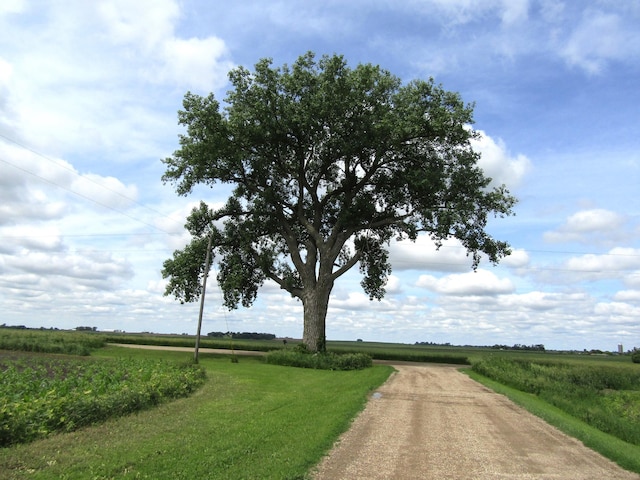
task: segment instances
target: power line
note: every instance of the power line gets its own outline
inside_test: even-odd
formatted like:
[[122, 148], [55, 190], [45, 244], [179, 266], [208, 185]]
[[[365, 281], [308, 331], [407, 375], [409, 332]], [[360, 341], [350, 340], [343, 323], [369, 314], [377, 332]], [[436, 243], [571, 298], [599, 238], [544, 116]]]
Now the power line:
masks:
[[41, 176], [24, 168], [18, 166], [0, 157], [0, 162], [4, 163], [12, 167], [22, 171], [39, 179], [71, 193], [77, 196], [120, 214], [140, 223], [147, 225], [168, 235], [174, 235], [176, 234], [167, 231], [153, 224], [139, 218], [133, 216], [121, 210], [119, 210], [111, 206], [89, 197]]
[[[82, 180], [90, 182], [130, 202], [148, 210], [164, 218], [172, 220], [176, 219], [125, 195], [88, 177], [81, 175], [74, 169], [61, 164], [41, 153], [31, 148], [0, 133], [0, 137], [15, 145], [32, 153], [37, 156], [50, 162], [59, 168], [66, 170]], [[67, 191], [77, 196], [101, 206], [121, 214], [133, 220], [144, 224], [160, 231], [168, 235], [175, 235], [175, 233], [168, 232], [157, 226], [140, 219], [90, 197], [42, 176], [23, 167], [17, 165], [5, 159], [0, 158], [1, 162], [50, 184]]]

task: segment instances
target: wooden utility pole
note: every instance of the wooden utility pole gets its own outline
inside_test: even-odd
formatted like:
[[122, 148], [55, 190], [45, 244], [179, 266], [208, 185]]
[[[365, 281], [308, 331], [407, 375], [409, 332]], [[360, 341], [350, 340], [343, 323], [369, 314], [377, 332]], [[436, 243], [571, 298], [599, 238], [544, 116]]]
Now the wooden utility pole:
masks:
[[194, 362], [197, 364], [199, 361], [199, 348], [204, 305], [206, 289], [207, 279], [209, 274], [211, 255], [212, 235], [210, 235], [208, 241], [205, 262], [205, 266], [202, 289], [200, 303], [198, 323], [195, 347], [194, 354]]

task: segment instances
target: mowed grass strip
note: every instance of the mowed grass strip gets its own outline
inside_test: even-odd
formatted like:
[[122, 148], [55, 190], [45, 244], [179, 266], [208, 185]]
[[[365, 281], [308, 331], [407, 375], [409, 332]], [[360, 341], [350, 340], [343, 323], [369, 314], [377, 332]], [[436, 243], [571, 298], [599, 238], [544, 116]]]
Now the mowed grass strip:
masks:
[[[207, 371], [207, 382], [193, 396], [165, 404], [151, 410], [106, 422], [100, 425], [0, 450], [0, 478], [13, 479], [101, 479], [124, 478], [173, 479], [302, 479], [330, 448], [339, 435], [348, 428], [351, 420], [364, 406], [369, 392], [384, 382], [392, 371], [392, 367], [378, 366], [364, 370], [341, 372], [303, 369], [269, 365], [256, 358], [241, 358], [239, 363], [232, 363], [229, 358], [201, 355], [201, 364]], [[95, 353], [96, 356], [137, 356], [185, 361], [189, 353], [134, 350], [110, 347]]]

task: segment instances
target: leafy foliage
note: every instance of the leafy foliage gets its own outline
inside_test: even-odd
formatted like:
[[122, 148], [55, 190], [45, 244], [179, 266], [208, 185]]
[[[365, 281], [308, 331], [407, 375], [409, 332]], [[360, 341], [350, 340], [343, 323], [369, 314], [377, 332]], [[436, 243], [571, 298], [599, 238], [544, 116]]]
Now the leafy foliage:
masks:
[[627, 442], [640, 446], [640, 372], [627, 364], [605, 365], [589, 365], [555, 362], [532, 361], [521, 359], [510, 359], [500, 356], [487, 356], [483, 359], [473, 363], [472, 367], [475, 372], [522, 391], [537, 395], [542, 399], [575, 417], [604, 432], [614, 435]]
[[313, 351], [323, 348], [328, 299], [335, 281], [358, 263], [363, 277], [361, 285], [371, 299], [382, 299], [391, 269], [387, 246], [393, 238], [414, 240], [423, 231], [440, 246], [443, 240], [455, 236], [469, 252], [475, 269], [484, 253], [492, 263], [511, 252], [505, 242], [495, 240], [484, 231], [490, 215], [509, 216], [515, 201], [504, 186], [490, 188], [490, 180], [477, 165], [479, 154], [472, 150], [472, 106], [464, 104], [457, 93], [448, 92], [431, 81], [416, 80], [404, 85], [391, 73], [371, 64], [349, 68], [342, 56], [325, 56], [317, 60], [312, 52], [300, 57], [293, 65], [273, 68], [269, 59], [259, 61], [252, 72], [240, 66], [229, 74], [233, 89], [227, 94], [223, 111], [213, 95], [205, 97], [187, 93], [178, 119], [188, 132], [180, 137], [180, 149], [164, 161], [167, 168], [162, 180], [173, 183], [178, 194], [187, 195], [198, 185], [232, 184], [234, 190], [224, 206], [214, 211], [203, 202], [188, 217], [186, 227], [194, 240], [164, 263], [163, 276], [170, 279], [165, 293], [188, 303], [200, 296], [208, 238], [219, 259], [218, 281], [227, 307], [251, 306], [263, 281], [270, 279], [303, 303], [305, 317], [303, 339]]
[[373, 365], [371, 357], [367, 354], [359, 353], [338, 354], [329, 352], [319, 353], [314, 353], [306, 352], [301, 349], [296, 348], [291, 350], [281, 350], [270, 352], [266, 357], [266, 362], [270, 364], [328, 370], [358, 370], [370, 367]]
[[166, 399], [186, 396], [204, 382], [204, 371], [196, 366], [164, 362], [120, 359], [112, 361], [76, 360], [62, 357], [13, 355], [0, 357], [0, 446], [29, 441], [56, 431], [70, 431], [82, 426], [102, 421], [110, 417], [124, 415], [156, 405]]
[[640, 351], [637, 351], [633, 353], [631, 357], [633, 363], [640, 363]]

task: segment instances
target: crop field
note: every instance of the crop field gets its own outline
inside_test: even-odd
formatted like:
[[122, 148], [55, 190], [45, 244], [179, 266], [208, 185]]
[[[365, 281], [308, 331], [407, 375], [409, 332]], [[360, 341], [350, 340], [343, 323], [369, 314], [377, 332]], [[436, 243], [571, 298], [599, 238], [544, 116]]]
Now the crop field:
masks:
[[[338, 353], [365, 353], [378, 360], [393, 360], [446, 363], [465, 365], [470, 363], [469, 355], [478, 353], [482, 349], [465, 349], [457, 347], [445, 347], [369, 342], [327, 341], [327, 351]], [[286, 344], [281, 339], [261, 340], [201, 337], [200, 347], [205, 348], [246, 350], [251, 351], [270, 351], [291, 348], [295, 347], [301, 341], [288, 339]], [[98, 334], [105, 342], [127, 344], [155, 345], [187, 347], [194, 347], [194, 336], [182, 335], [125, 334], [121, 333], [111, 333], [107, 334]]]
[[83, 426], [103, 421], [109, 417], [126, 415], [160, 403], [164, 400], [188, 395], [204, 382], [204, 371], [194, 366], [156, 361], [124, 359], [100, 360], [45, 354], [29, 354], [0, 351], [0, 448], [46, 436], [52, 432], [71, 431]]
[[534, 395], [574, 417], [602, 431], [634, 445], [640, 445], [640, 365], [631, 363], [628, 357], [618, 357], [627, 361], [595, 361], [591, 359], [548, 360], [539, 355], [531, 358], [510, 358], [504, 355], [491, 355], [473, 363], [473, 371], [503, 384]]
[[104, 347], [106, 338], [94, 334], [75, 332], [43, 330], [27, 330], [7, 328], [0, 328], [0, 350], [22, 351], [46, 353], [53, 353], [75, 355], [89, 355], [92, 349]]

